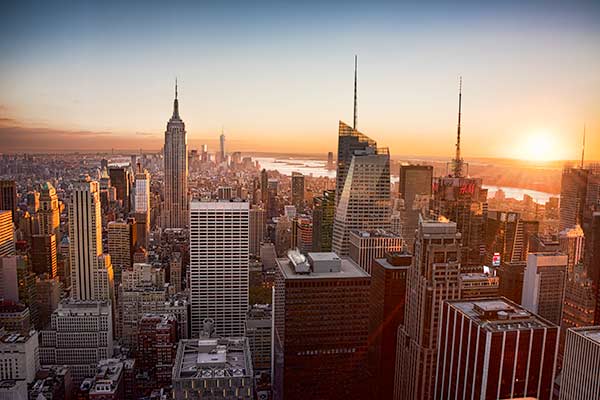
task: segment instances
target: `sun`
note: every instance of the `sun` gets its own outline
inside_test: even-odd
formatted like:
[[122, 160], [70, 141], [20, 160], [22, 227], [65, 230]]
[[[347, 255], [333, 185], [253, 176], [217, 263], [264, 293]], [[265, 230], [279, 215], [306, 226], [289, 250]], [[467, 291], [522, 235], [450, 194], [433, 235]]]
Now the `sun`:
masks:
[[560, 159], [562, 152], [556, 139], [556, 136], [550, 132], [546, 131], [538, 131], [524, 136], [520, 146], [517, 149], [517, 158], [534, 161], [551, 161]]

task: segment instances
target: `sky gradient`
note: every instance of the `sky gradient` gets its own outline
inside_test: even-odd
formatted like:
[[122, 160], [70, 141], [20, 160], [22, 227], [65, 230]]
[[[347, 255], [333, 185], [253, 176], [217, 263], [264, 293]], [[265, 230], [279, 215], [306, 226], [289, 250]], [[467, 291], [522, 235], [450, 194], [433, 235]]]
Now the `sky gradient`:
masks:
[[213, 150], [223, 126], [229, 150], [310, 153], [336, 151], [338, 120], [352, 121], [353, 57], [358, 53], [358, 128], [398, 155], [451, 156], [455, 139], [458, 77], [463, 76], [463, 152], [465, 157], [503, 157], [527, 159], [578, 159], [584, 122], [587, 126], [587, 154], [589, 159], [600, 159], [600, 5], [596, 2], [502, 2], [493, 6], [467, 2], [432, 2], [425, 6], [364, 2], [258, 2], [189, 3], [183, 2], [98, 3], [85, 2], [21, 3], [5, 4], [0, 20], [0, 152], [57, 150], [159, 149], [172, 107], [174, 77], [179, 78], [180, 112], [186, 124], [191, 149], [207, 142]]

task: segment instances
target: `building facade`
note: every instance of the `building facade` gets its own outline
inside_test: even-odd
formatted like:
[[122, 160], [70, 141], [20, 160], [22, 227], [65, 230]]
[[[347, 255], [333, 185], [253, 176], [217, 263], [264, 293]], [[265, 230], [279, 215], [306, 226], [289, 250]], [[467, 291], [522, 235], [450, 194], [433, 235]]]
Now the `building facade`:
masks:
[[179, 107], [177, 95], [177, 84], [176, 86], [173, 113], [167, 125], [165, 133], [165, 139], [163, 151], [164, 155], [164, 208], [162, 211], [162, 228], [183, 228], [187, 226], [189, 215], [188, 180], [188, 163], [187, 136], [184, 123], [179, 114]]
[[452, 396], [460, 398], [502, 399], [513, 398], [535, 398], [541, 400], [552, 400], [559, 331], [557, 326], [508, 300], [499, 297], [482, 300], [465, 300], [445, 301], [441, 308], [439, 337], [440, 349], [437, 358], [437, 366], [435, 399], [447, 399]]
[[368, 392], [367, 355], [369, 312], [369, 296], [370, 276], [349, 259], [341, 259], [334, 253], [309, 253], [307, 258], [298, 252], [290, 252], [289, 258], [279, 259], [275, 282], [274, 321], [274, 379], [274, 399], [290, 400], [311, 398], [318, 399], [364, 399]]
[[421, 217], [417, 233], [413, 263], [408, 273], [408, 282], [404, 323], [398, 328], [397, 347], [397, 360], [394, 398], [398, 400], [422, 400], [432, 398], [434, 393], [436, 364], [439, 343], [438, 332], [441, 301], [460, 299], [460, 288], [459, 281], [460, 269], [461, 235], [457, 230], [456, 222], [423, 220]]
[[198, 337], [202, 327], [202, 321], [207, 318], [213, 318], [217, 334], [224, 336], [242, 336], [244, 332], [246, 315], [248, 304], [249, 266], [249, 204], [244, 202], [195, 202], [191, 203], [190, 224], [190, 251], [191, 327], [193, 337]]

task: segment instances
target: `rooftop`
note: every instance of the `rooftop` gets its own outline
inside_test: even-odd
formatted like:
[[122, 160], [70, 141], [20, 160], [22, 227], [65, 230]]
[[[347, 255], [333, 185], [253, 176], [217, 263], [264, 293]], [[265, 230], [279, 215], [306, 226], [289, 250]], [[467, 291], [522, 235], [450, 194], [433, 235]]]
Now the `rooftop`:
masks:
[[[312, 279], [335, 279], [358, 278], [364, 278], [369, 277], [369, 274], [362, 269], [353, 261], [349, 258], [343, 256], [340, 260], [341, 264], [339, 272], [313, 272], [302, 274], [296, 272], [291, 262], [288, 258], [279, 258], [276, 260], [285, 279], [293, 280]], [[309, 253], [309, 256], [318, 261], [328, 261], [333, 260], [333, 256], [338, 257], [335, 253]]]
[[523, 330], [549, 328], [556, 326], [537, 315], [530, 312], [521, 306], [503, 297], [474, 300], [458, 300], [448, 301], [449, 305], [464, 314], [482, 328], [487, 331], [494, 332], [512, 330]]
[[251, 359], [247, 340], [244, 336], [234, 338], [207, 338], [184, 340], [179, 342], [176, 364], [173, 371], [173, 379], [205, 379], [239, 377], [252, 377], [252, 372]]
[[590, 327], [572, 328], [571, 330], [595, 342], [599, 345], [600, 345], [600, 326], [588, 326]]
[[377, 229], [373, 230], [354, 230], [350, 232], [350, 234], [363, 238], [379, 237], [388, 238], [397, 238], [401, 239], [401, 236], [389, 231], [382, 229]]
[[245, 202], [237, 201], [218, 201], [220, 202], [212, 201], [199, 201], [195, 200], [190, 203], [190, 208], [193, 210], [225, 210], [223, 209], [232, 210], [249, 210], [249, 203]]

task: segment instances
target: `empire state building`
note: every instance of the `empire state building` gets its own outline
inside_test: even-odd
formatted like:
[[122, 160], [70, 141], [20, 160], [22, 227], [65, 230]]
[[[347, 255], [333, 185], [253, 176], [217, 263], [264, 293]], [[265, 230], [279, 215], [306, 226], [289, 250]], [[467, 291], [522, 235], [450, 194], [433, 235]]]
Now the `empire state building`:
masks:
[[169, 121], [165, 132], [164, 157], [165, 186], [164, 191], [165, 198], [164, 207], [162, 214], [162, 228], [184, 228], [187, 224], [189, 214], [188, 181], [187, 135], [186, 137], [185, 125], [179, 115], [177, 92], [177, 82], [175, 88], [175, 94], [173, 114]]

